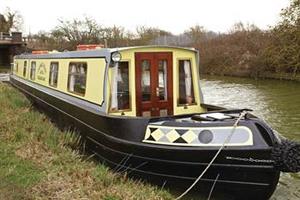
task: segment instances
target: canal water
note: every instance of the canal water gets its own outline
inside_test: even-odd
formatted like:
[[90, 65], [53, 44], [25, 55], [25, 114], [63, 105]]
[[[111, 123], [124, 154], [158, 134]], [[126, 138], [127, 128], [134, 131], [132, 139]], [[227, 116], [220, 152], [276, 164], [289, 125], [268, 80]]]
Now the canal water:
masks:
[[[206, 76], [201, 79], [202, 90], [204, 97], [204, 102], [208, 104], [219, 105], [228, 108], [250, 108], [254, 110], [253, 113], [257, 116], [263, 119], [274, 129], [289, 139], [300, 142], [300, 83], [298, 82], [274, 80], [257, 80], [245, 78], [219, 77], [211, 76]], [[271, 200], [300, 200], [300, 173], [296, 174], [282, 173], [279, 184]]]

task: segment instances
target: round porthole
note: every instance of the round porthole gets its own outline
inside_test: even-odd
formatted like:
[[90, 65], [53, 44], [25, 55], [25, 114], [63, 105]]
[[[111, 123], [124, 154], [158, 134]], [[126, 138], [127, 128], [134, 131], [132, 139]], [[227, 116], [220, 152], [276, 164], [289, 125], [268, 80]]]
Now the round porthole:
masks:
[[198, 140], [202, 143], [206, 144], [210, 143], [213, 139], [213, 133], [209, 130], [204, 130], [200, 132], [198, 136]]

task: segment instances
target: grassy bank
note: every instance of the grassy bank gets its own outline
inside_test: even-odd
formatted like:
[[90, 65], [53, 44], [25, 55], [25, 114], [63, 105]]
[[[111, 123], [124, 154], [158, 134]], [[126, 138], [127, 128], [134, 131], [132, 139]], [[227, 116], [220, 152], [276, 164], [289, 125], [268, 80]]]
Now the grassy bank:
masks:
[[33, 109], [30, 103], [20, 92], [8, 85], [0, 83], [0, 191], [0, 199], [102, 199], [106, 200], [129, 199], [172, 199], [171, 194], [158, 188], [128, 179], [125, 175], [113, 174], [108, 168], [80, 155], [77, 151], [71, 149], [68, 146], [76, 144], [77, 140], [70, 132], [61, 132], [50, 122], [46, 116]]

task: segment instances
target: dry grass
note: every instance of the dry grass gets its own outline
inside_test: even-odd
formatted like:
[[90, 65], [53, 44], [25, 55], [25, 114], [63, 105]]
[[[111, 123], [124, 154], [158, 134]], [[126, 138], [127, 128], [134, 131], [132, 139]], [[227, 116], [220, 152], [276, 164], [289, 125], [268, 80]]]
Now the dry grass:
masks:
[[155, 200], [162, 199], [172, 199], [172, 195], [165, 191], [152, 186], [128, 179], [125, 175], [115, 174], [110, 171], [107, 167], [86, 159], [75, 150], [73, 150], [68, 146], [76, 146], [79, 139], [69, 132], [61, 132], [42, 114], [33, 109], [29, 101], [15, 89], [8, 85], [0, 83], [0, 166], [0, 199], [36, 199], [102, 199], [106, 200], [131, 199], [151, 199]]

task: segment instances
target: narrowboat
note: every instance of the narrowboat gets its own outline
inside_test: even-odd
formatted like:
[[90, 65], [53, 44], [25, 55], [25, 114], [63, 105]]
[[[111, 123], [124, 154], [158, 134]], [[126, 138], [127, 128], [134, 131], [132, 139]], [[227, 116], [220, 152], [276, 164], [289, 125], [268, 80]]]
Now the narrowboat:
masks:
[[199, 77], [199, 52], [193, 48], [188, 48], [165, 46], [136, 46], [138, 47], [104, 48], [91, 50], [34, 54], [24, 54], [15, 56], [10, 79], [11, 84], [24, 93], [37, 107], [45, 112], [56, 122], [66, 128], [73, 128], [79, 132], [85, 143], [85, 147], [99, 159], [118, 172], [126, 172], [130, 175], [143, 178], [161, 185], [172, 187], [179, 186], [183, 191], [194, 184], [196, 188], [207, 188], [228, 192], [234, 195], [236, 199], [268, 199], [274, 191], [278, 182], [281, 171], [299, 171], [299, 158], [297, 161], [299, 146], [285, 141], [262, 120], [251, 114], [250, 110], [244, 109], [229, 110], [216, 106], [204, 104]]

